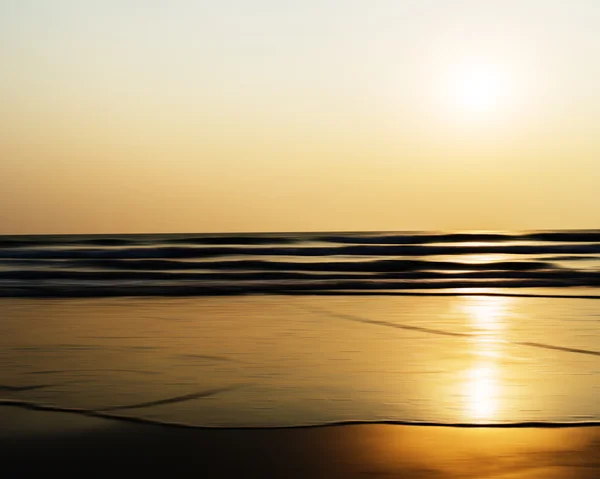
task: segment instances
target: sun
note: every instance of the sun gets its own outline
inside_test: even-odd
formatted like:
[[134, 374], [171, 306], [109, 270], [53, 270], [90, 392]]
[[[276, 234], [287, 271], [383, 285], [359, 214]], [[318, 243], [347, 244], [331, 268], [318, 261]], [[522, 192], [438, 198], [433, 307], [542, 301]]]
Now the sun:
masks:
[[452, 66], [441, 79], [441, 92], [447, 108], [454, 113], [468, 114], [478, 116], [493, 116], [507, 111], [515, 107], [518, 102], [518, 90], [515, 75], [505, 66], [483, 63], [472, 63]]

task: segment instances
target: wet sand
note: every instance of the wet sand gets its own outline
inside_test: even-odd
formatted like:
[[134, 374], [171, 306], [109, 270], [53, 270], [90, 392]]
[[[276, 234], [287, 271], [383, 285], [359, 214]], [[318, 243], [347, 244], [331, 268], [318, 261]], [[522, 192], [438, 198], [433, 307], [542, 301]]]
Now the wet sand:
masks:
[[278, 429], [190, 429], [148, 424], [138, 424], [68, 413], [28, 410], [10, 406], [0, 406], [0, 476], [5, 477], [20, 477], [25, 474], [59, 473], [64, 477], [127, 477], [150, 474], [174, 477], [339, 478], [413, 478], [574, 479], [600, 478], [600, 427], [528, 428], [468, 428], [374, 424]]

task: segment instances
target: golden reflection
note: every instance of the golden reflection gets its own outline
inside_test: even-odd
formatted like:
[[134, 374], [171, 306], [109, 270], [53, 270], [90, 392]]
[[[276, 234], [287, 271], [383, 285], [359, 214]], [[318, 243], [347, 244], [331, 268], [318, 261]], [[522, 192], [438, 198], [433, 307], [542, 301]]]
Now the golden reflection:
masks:
[[496, 377], [496, 369], [488, 365], [481, 365], [468, 370], [469, 379], [465, 388], [468, 401], [467, 405], [468, 415], [471, 420], [482, 421], [490, 420], [494, 418], [498, 409], [497, 393], [498, 383]]
[[465, 371], [465, 378], [463, 389], [463, 394], [465, 398], [465, 413], [467, 420], [478, 422], [490, 422], [498, 419], [500, 412], [501, 382], [499, 378], [500, 368], [498, 361], [502, 356], [503, 333], [507, 323], [507, 311], [512, 298], [502, 297], [465, 297], [464, 302], [461, 306], [461, 313], [465, 315], [471, 332], [470, 347], [474, 360], [472, 366]]
[[481, 339], [482, 335], [487, 338], [493, 337], [500, 340], [501, 331], [505, 326], [508, 307], [513, 298], [508, 297], [488, 297], [480, 296], [478, 297], [465, 297], [461, 307], [461, 312], [466, 315], [470, 327], [475, 334], [475, 339]]
[[460, 256], [460, 262], [466, 265], [470, 264], [491, 263], [502, 261], [507, 259], [507, 254], [495, 253], [478, 253], [476, 254], [468, 254]]
[[474, 241], [465, 241], [463, 242], [458, 242], [454, 243], [455, 245], [459, 246], [478, 247], [491, 246], [495, 246], [498, 244], [494, 242]]

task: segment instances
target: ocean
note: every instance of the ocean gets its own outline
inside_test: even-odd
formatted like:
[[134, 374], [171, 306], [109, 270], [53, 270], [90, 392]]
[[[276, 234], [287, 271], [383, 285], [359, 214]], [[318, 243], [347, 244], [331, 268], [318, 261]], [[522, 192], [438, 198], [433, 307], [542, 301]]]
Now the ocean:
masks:
[[215, 427], [284, 427], [353, 422], [388, 422], [428, 424], [600, 423], [600, 231], [534, 231], [530, 232], [417, 232], [0, 236], [0, 403], [162, 423]]

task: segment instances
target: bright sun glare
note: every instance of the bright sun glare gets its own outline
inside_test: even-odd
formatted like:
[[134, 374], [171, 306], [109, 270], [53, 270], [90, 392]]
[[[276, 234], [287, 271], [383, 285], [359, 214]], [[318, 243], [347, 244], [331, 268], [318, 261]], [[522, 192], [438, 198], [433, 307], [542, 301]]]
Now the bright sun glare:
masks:
[[516, 104], [517, 96], [516, 80], [509, 70], [498, 65], [472, 63], [457, 65], [451, 69], [444, 77], [443, 94], [451, 110], [458, 112], [481, 115], [492, 115], [508, 109]]

